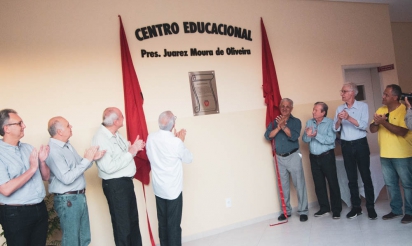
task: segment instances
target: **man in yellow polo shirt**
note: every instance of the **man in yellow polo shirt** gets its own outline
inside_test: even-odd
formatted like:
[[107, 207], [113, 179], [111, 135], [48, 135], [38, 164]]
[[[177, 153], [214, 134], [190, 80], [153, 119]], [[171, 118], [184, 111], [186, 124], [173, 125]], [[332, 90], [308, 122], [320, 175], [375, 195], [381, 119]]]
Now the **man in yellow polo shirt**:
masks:
[[[381, 218], [387, 220], [403, 216], [401, 223], [407, 224], [412, 222], [412, 132], [407, 129], [404, 118], [406, 113], [405, 105], [401, 104], [399, 100], [401, 93], [401, 88], [397, 85], [392, 84], [387, 86], [383, 94], [382, 102], [384, 105], [377, 110], [374, 116], [374, 119], [370, 125], [370, 129], [372, 133], [378, 132], [378, 140], [380, 148], [380, 157], [385, 183], [391, 198], [390, 205], [392, 211]], [[403, 203], [399, 185], [399, 178], [403, 187], [405, 199], [405, 216], [402, 211]]]

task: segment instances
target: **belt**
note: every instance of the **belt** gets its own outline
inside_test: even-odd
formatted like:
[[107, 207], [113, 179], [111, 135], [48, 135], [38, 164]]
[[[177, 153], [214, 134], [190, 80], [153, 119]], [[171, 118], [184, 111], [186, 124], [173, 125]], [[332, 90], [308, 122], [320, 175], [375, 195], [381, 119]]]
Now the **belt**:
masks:
[[318, 155], [310, 154], [310, 155], [315, 157], [319, 157], [327, 155], [332, 151], [334, 150], [332, 149], [329, 150]]
[[366, 139], [366, 137], [365, 137], [358, 139], [349, 141], [341, 139], [342, 142], [353, 143], [362, 142], [360, 141], [365, 141]]
[[83, 190], [71, 191], [63, 193], [54, 193], [54, 195], [60, 195], [75, 194], [83, 194], [85, 193], [85, 189], [81, 189]]
[[39, 204], [43, 203], [43, 200], [42, 202], [34, 204], [8, 204], [0, 203], [0, 206], [30, 206], [41, 205]]
[[280, 154], [276, 154], [282, 157], [286, 157], [292, 154], [298, 150], [298, 148], [295, 149], [287, 153]]

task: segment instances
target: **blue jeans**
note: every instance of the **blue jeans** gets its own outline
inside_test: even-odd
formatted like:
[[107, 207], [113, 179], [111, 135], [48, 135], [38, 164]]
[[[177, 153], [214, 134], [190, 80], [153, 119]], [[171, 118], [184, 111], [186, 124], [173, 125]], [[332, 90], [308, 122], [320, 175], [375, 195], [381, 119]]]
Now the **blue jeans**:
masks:
[[26, 206], [18, 206], [0, 205], [0, 224], [3, 226], [4, 234], [8, 246], [34, 246], [45, 245], [46, 241], [48, 226], [48, 213], [44, 201], [36, 205]]
[[370, 152], [368, 144], [366, 137], [357, 140], [349, 141], [341, 140], [342, 153], [349, 183], [348, 184], [351, 196], [352, 208], [360, 208], [361, 202], [359, 193], [358, 180], [357, 170], [359, 169], [360, 174], [364, 185], [366, 202], [366, 208], [374, 208], [374, 190], [372, 181], [371, 177], [370, 166]]
[[62, 239], [62, 246], [85, 246], [89, 245], [91, 241], [91, 237], [89, 219], [88, 209], [85, 194], [69, 194], [65, 195], [54, 195], [54, 207], [60, 219], [60, 225], [62, 229], [63, 234]]
[[388, 189], [391, 200], [390, 205], [393, 213], [398, 214], [403, 214], [402, 208], [403, 204], [402, 197], [400, 190], [399, 183], [399, 178], [400, 180], [404, 191], [405, 201], [405, 214], [412, 215], [412, 157], [406, 158], [384, 158], [380, 157], [381, 162], [383, 175], [387, 189]]
[[142, 246], [142, 242], [139, 225], [137, 205], [133, 182], [131, 178], [124, 177], [122, 178], [116, 178], [102, 181], [103, 190], [108, 202], [111, 218], [115, 242], [116, 246]]
[[180, 224], [181, 224], [183, 203], [182, 198], [182, 192], [177, 198], [173, 200], [169, 200], [161, 198], [156, 195], [156, 202], [159, 232], [160, 244], [162, 246], [178, 246], [182, 245], [181, 240], [181, 232], [182, 232]]

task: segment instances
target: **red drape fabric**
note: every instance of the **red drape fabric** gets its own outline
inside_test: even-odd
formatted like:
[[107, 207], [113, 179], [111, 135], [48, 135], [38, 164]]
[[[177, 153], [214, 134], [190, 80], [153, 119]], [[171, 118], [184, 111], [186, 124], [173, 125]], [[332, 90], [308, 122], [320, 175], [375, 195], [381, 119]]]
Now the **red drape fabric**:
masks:
[[262, 64], [263, 86], [263, 97], [265, 98], [265, 102], [267, 106], [266, 117], [266, 127], [275, 120], [275, 119], [280, 113], [279, 105], [282, 98], [280, 93], [277, 76], [268, 39], [262, 17], [261, 19], [262, 45]]
[[[133, 143], [139, 134], [140, 139], [147, 140], [148, 132], [143, 107], [143, 96], [136, 73], [134, 68], [129, 49], [127, 40], [122, 22], [121, 16], [119, 14], [120, 28], [121, 58], [122, 64], [123, 83], [126, 123], [127, 135], [127, 139]], [[143, 151], [139, 151], [134, 159], [136, 167], [136, 171], [135, 178], [142, 182], [142, 187], [145, 201], [146, 203], [146, 197], [144, 185], [149, 184], [150, 180], [149, 174], [151, 169], [150, 167], [150, 163], [146, 154], [145, 148]], [[154, 240], [148, 215], [147, 208], [146, 209], [146, 215], [150, 240], [152, 246], [156, 246]]]
[[[125, 114], [127, 130], [127, 139], [133, 143], [138, 135], [145, 141], [147, 140], [148, 132], [143, 107], [143, 96], [136, 73], [134, 68], [121, 18], [119, 15], [120, 25], [121, 58], [122, 63], [123, 85], [124, 92]], [[149, 174], [151, 169], [149, 161], [145, 149], [143, 151], [139, 151], [135, 158], [136, 170], [135, 178], [142, 182], [145, 185], [149, 184], [150, 180]]]
[[[273, 122], [280, 113], [280, 102], [282, 98], [280, 93], [277, 76], [267, 35], [263, 21], [262, 17], [261, 20], [262, 46], [262, 60], [263, 94], [267, 106], [266, 115], [266, 128], [272, 122]], [[278, 185], [281, 199], [282, 207], [282, 211], [285, 215], [287, 217], [286, 205], [284, 200], [284, 196], [280, 178], [277, 160], [274, 146], [275, 144], [274, 139], [272, 142], [273, 155], [275, 163], [276, 172], [277, 180]], [[269, 225], [272, 226], [282, 224], [288, 222], [287, 221]]]

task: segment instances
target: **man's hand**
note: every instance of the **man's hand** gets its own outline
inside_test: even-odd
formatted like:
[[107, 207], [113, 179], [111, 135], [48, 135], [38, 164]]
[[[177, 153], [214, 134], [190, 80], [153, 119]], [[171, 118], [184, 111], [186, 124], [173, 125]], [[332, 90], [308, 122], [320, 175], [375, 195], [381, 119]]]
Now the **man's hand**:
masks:
[[38, 153], [38, 157], [41, 163], [45, 162], [45, 160], [46, 160], [48, 156], [50, 151], [50, 147], [47, 145], [45, 146], [43, 145], [42, 144]]
[[182, 129], [179, 131], [177, 133], [175, 128], [174, 131], [174, 135], [182, 140], [182, 142], [184, 142], [186, 134], [186, 129]]
[[286, 118], [285, 118], [281, 115], [280, 115], [276, 117], [276, 121], [278, 125], [279, 130], [280, 129], [284, 129], [285, 126], [286, 128]]
[[93, 159], [94, 160], [98, 160], [104, 156], [106, 152], [106, 150], [101, 150], [103, 151], [97, 151], [94, 156]]
[[382, 115], [374, 114], [374, 124], [377, 125], [384, 123], [387, 119], [388, 118], [384, 115]]
[[85, 158], [91, 162], [94, 160], [94, 156], [95, 156], [99, 148], [99, 146], [93, 146], [85, 150], [84, 158]]
[[33, 149], [30, 155], [29, 160], [30, 165], [30, 169], [37, 170], [39, 165], [38, 154], [37, 150], [35, 149], [37, 148], [33, 148]]
[[128, 148], [129, 153], [131, 153], [133, 157], [137, 155], [138, 151], [144, 150], [143, 149], [145, 146], [145, 142], [143, 140], [139, 139], [140, 136], [138, 135], [134, 143], [132, 144], [131, 145], [129, 141], [129, 150]]
[[306, 130], [305, 131], [307, 136], [313, 138], [311, 137], [316, 137], [317, 133], [316, 129], [315, 131], [313, 131], [313, 127], [308, 127], [304, 129]]
[[341, 120], [345, 119], [346, 121], [349, 117], [349, 114], [344, 110], [343, 110], [338, 114], [338, 118]]

